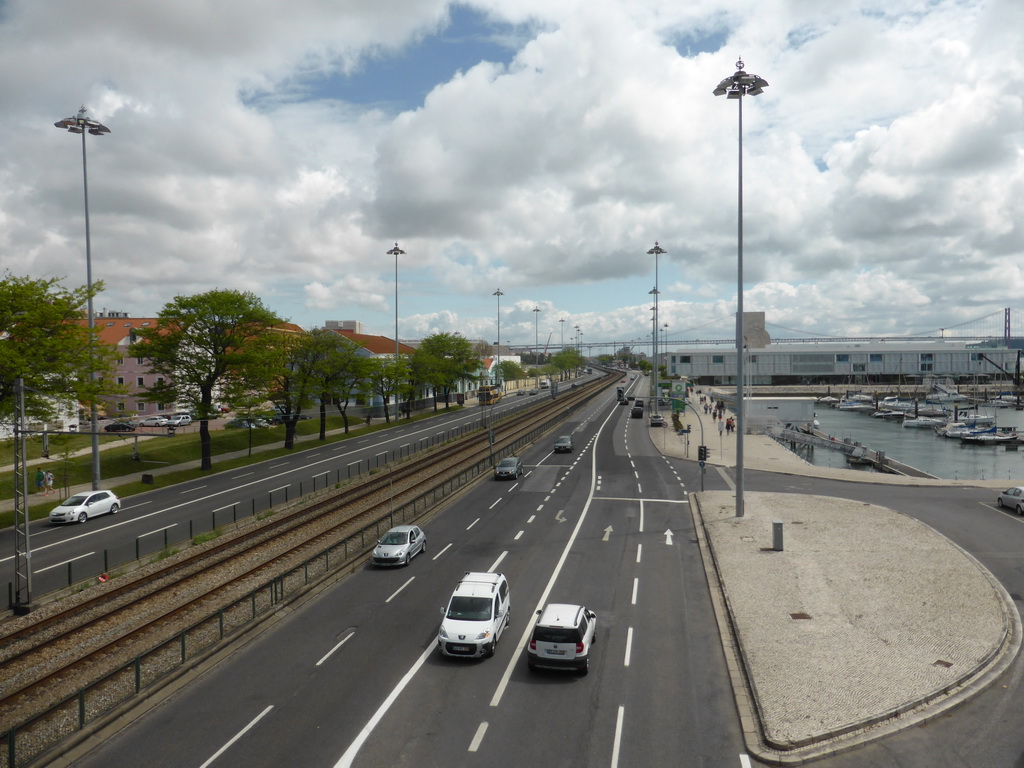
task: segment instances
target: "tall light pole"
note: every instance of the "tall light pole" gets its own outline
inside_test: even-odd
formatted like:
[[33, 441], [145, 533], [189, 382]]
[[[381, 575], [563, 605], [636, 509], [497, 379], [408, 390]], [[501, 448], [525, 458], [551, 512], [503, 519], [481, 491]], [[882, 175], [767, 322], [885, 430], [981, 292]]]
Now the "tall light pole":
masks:
[[[54, 123], [55, 127], [66, 130], [70, 133], [82, 135], [82, 153], [85, 223], [87, 286], [87, 321], [90, 339], [90, 349], [95, 344], [94, 333], [94, 319], [91, 260], [91, 245], [88, 189], [86, 133], [97, 136], [109, 133], [110, 129], [98, 122], [87, 117], [85, 108], [83, 105], [76, 116], [67, 118]], [[95, 399], [90, 406], [91, 455], [92, 461], [92, 490], [100, 489], [100, 471], [98, 417], [98, 409]], [[96, 378], [95, 363], [90, 368], [90, 381], [94, 382]]]
[[398, 311], [398, 255], [405, 255], [406, 252], [400, 248], [396, 242], [393, 248], [386, 252], [387, 255], [393, 255], [395, 258], [395, 361], [397, 362], [399, 355]]
[[497, 297], [497, 357], [495, 381], [499, 388], [501, 387], [500, 350], [500, 298], [503, 294], [499, 287], [492, 295]]
[[535, 363], [539, 365], [540, 354], [539, 349], [539, 335], [538, 331], [539, 315], [540, 311], [539, 307], [536, 307], [532, 310], [535, 314]]
[[665, 360], [667, 376], [670, 376], [668, 362], [668, 348], [669, 344], [668, 337], [668, 330], [669, 326], [667, 322], [663, 324], [664, 334], [664, 343], [662, 347], [662, 355]]
[[738, 166], [737, 283], [736, 348], [737, 361], [736, 486], [736, 517], [744, 517], [744, 433], [745, 427], [743, 339], [743, 150], [742, 109], [743, 95], [755, 96], [761, 94], [768, 83], [759, 76], [746, 73], [743, 69], [745, 63], [741, 59], [735, 63], [738, 69], [733, 75], [722, 80], [712, 93], [717, 96], [726, 95], [728, 99], [736, 99], [738, 104]]
[[564, 351], [564, 323], [566, 322], [564, 318], [559, 320], [560, 326], [560, 346]]
[[[662, 254], [667, 253], [656, 240], [655, 246], [646, 253], [655, 256], [655, 284], [654, 288], [651, 292], [654, 296], [654, 320], [655, 328], [657, 328], [658, 318], [658, 297], [659, 293], [658, 272], [658, 257]], [[657, 362], [658, 356], [657, 331], [655, 332], [653, 341], [654, 377], [654, 394], [655, 400], [653, 413], [658, 413], [659, 375]]]

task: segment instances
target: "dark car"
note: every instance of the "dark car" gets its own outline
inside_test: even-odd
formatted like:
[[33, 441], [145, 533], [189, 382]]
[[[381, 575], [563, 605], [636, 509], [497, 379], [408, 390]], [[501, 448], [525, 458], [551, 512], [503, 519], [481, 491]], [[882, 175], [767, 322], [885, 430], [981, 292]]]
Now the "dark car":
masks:
[[563, 435], [556, 438], [553, 448], [553, 452], [572, 452], [574, 447], [573, 443], [573, 439], [571, 435]]
[[642, 418], [644, 414], [644, 409], [639, 406], [633, 406], [631, 410], [631, 418]]
[[104, 426], [104, 431], [111, 432], [135, 432], [136, 428], [135, 424], [126, 422], [113, 422]]
[[525, 472], [520, 458], [512, 456], [501, 460], [499, 464], [495, 467], [495, 479], [516, 479]]

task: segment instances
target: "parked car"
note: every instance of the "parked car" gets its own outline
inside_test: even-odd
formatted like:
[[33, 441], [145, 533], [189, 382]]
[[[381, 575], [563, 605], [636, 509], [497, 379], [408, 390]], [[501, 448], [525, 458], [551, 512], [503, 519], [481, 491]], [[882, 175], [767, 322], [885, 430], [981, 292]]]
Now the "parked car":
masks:
[[556, 438], [553, 448], [553, 452], [572, 452], [574, 447], [572, 435], [564, 435]]
[[177, 414], [170, 416], [167, 420], [167, 426], [176, 427], [186, 426], [192, 423], [192, 417], [187, 414]]
[[649, 425], [652, 427], [666, 427], [667, 423], [664, 418], [661, 414], [651, 414], [649, 421]]
[[500, 637], [510, 620], [510, 590], [506, 577], [501, 573], [466, 572], [455, 589], [446, 608], [442, 606], [441, 611], [444, 616], [438, 632], [438, 646], [442, 654], [448, 656], [475, 657], [492, 656]]
[[1024, 515], [1024, 487], [1010, 487], [998, 495], [997, 500], [997, 505], [1001, 508], [1008, 508], [1013, 510], [1019, 515]]
[[372, 564], [379, 566], [407, 565], [415, 555], [426, 551], [425, 535], [419, 527], [412, 525], [401, 525], [390, 529], [379, 541], [373, 552], [371, 559]]
[[115, 421], [108, 424], [104, 427], [104, 431], [109, 432], [136, 432], [136, 425], [128, 422]]
[[108, 513], [116, 514], [120, 507], [119, 499], [112, 491], [100, 490], [77, 494], [68, 498], [50, 512], [49, 521], [53, 523], [85, 522], [88, 518]]
[[495, 479], [516, 479], [524, 473], [522, 461], [517, 457], [513, 456], [501, 460], [495, 468]]
[[574, 669], [584, 676], [588, 673], [590, 650], [596, 639], [596, 614], [583, 606], [568, 604], [553, 603], [540, 610], [527, 649], [528, 669], [546, 668], [555, 669]]
[[155, 416], [149, 416], [142, 419], [137, 424], [142, 427], [162, 427], [167, 425], [168, 421], [167, 417], [154, 415]]
[[236, 418], [225, 423], [225, 428], [233, 429], [254, 428], [266, 428], [270, 426], [265, 420], [258, 418]]

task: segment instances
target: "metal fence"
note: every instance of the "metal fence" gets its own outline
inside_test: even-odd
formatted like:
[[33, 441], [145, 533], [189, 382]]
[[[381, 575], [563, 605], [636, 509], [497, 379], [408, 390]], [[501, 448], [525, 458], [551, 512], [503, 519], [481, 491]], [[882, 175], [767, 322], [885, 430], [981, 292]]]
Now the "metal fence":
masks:
[[[217, 647], [221, 642], [255, 623], [323, 578], [349, 565], [368, 550], [391, 527], [416, 520], [441, 500], [492, 469], [489, 458], [478, 462], [346, 538], [280, 575], [144, 653], [37, 716], [0, 734], [0, 768], [22, 768], [65, 739], [76, 735], [84, 738], [86, 729], [154, 684], [187, 667]], [[495, 461], [530, 444], [579, 407], [581, 403], [557, 416], [493, 453]], [[217, 524], [215, 511], [210, 525]]]

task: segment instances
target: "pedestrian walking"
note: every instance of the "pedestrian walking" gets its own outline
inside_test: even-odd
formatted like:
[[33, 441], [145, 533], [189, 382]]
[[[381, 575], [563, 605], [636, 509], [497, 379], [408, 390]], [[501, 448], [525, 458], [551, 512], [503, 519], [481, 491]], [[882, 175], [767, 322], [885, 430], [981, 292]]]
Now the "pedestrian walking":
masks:
[[43, 469], [39, 468], [36, 474], [36, 481], [37, 493], [40, 493], [44, 491], [45, 481], [45, 473]]
[[44, 480], [45, 490], [44, 495], [48, 496], [54, 493], [54, 477], [51, 471], [46, 471]]

